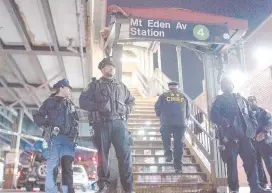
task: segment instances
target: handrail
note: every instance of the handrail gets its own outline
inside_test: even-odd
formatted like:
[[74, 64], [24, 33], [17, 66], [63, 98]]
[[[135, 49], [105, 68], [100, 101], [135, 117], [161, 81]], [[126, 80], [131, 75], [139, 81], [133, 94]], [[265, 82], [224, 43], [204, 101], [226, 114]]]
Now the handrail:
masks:
[[137, 77], [137, 81], [139, 82], [138, 86], [139, 84], [141, 88], [140, 87], [140, 91], [142, 94], [147, 96], [148, 94], [148, 89], [147, 84], [148, 86], [148, 81], [145, 76], [138, 67], [136, 73]]

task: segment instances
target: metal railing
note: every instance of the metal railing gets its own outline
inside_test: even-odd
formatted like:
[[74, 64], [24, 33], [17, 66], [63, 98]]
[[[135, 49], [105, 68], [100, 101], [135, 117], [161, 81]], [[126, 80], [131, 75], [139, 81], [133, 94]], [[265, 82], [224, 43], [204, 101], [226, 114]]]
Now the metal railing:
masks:
[[[200, 108], [186, 93], [182, 92], [189, 101], [190, 111], [190, 119], [188, 122], [188, 127], [185, 138], [187, 143], [191, 146], [191, 149], [197, 160], [201, 162], [203, 167], [201, 168], [208, 176], [211, 182], [215, 187], [221, 186], [226, 186], [226, 166], [222, 161], [218, 149], [219, 143], [215, 136], [215, 127], [209, 120], [207, 113]], [[171, 81], [165, 74], [158, 69], [155, 70], [153, 77], [145, 83], [148, 85], [148, 92], [147, 90], [149, 96], [156, 96], [166, 91], [168, 87], [167, 83]]]

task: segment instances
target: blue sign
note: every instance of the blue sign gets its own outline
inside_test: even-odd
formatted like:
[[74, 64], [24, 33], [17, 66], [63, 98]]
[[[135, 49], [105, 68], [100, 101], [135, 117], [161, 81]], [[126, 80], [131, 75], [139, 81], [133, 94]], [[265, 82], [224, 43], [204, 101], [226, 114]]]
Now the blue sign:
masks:
[[230, 36], [229, 31], [227, 25], [210, 24], [202, 23], [194, 23], [179, 21], [167, 20], [163, 20], [143, 18], [130, 18], [130, 23], [129, 34], [130, 38], [141, 38], [149, 40], [174, 40], [181, 41], [200, 42], [204, 42], [220, 44], [225, 44], [229, 43]]

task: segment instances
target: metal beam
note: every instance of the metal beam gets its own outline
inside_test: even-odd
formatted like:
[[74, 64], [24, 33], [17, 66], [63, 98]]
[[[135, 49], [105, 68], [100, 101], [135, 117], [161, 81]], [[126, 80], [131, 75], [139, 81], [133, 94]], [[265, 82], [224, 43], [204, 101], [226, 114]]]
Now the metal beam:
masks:
[[0, 83], [4, 86], [7, 91], [15, 100], [19, 101], [18, 103], [24, 108], [24, 112], [29, 118], [33, 123], [33, 118], [32, 114], [28, 112], [24, 103], [20, 101], [19, 100], [17, 96], [16, 97], [16, 92], [12, 90], [7, 86], [6, 81], [3, 77], [0, 76]]
[[21, 137], [20, 135], [22, 131], [23, 120], [24, 114], [23, 110], [21, 108], [19, 115], [19, 122], [17, 130], [18, 136], [17, 134], [16, 139], [15, 156], [15, 160], [16, 160], [14, 165], [13, 182], [14, 187], [17, 187], [17, 176], [19, 163], [20, 153], [19, 154], [20, 148], [20, 143]]
[[[8, 87], [13, 88], [18, 88], [16, 89], [24, 88], [24, 85], [20, 83], [7, 83]], [[41, 85], [39, 84], [34, 84], [26, 83], [27, 85], [28, 86], [36, 88], [37, 87]], [[0, 87], [4, 87], [3, 86], [0, 82]]]
[[[23, 89], [24, 87], [24, 85], [20, 83], [7, 83], [7, 85], [9, 88], [16, 89]], [[33, 88], [34, 89], [38, 88], [39, 86], [40, 88], [40, 84], [32, 84], [26, 83], [26, 85]], [[83, 89], [81, 88], [74, 88], [70, 91], [75, 92], [82, 92]], [[3, 87], [4, 87], [0, 82], [0, 88]], [[52, 91], [55, 89], [51, 88], [50, 87], [50, 91]]]
[[[20, 49], [10, 48], [3, 48], [0, 53], [0, 55], [13, 54], [22, 54], [31, 56], [40, 55], [57, 56], [71, 56], [80, 57], [80, 54], [78, 53], [73, 52], [69, 51], [61, 51], [55, 52], [57, 51], [43, 50], [34, 50], [34, 47], [33, 50]], [[84, 57], [86, 54], [87, 53], [84, 53]], [[3, 47], [5, 47], [4, 44]]]
[[[57, 36], [54, 23], [53, 21], [53, 17], [52, 16], [50, 7], [49, 2], [48, 0], [40, 0], [40, 2], [43, 8], [43, 10], [45, 17], [48, 29], [49, 29], [50, 35], [52, 39], [53, 43], [54, 50], [58, 52], [59, 50], [59, 46], [57, 38]], [[64, 73], [65, 77], [67, 78], [67, 77], [63, 60], [64, 59], [60, 56], [57, 57], [57, 58], [61, 68]]]
[[0, 105], [4, 107], [5, 105], [4, 101], [0, 98]]
[[[27, 84], [24, 77], [15, 61], [11, 55], [7, 55], [7, 61], [9, 64], [12, 70], [19, 81], [22, 82], [24, 89], [28, 92], [30, 92], [30, 90], [27, 86]], [[37, 105], [38, 106], [42, 105], [41, 104], [41, 103], [37, 96], [34, 94], [32, 97], [35, 102]]]
[[[9, 106], [9, 107], [13, 107], [15, 105], [19, 103], [21, 104], [21, 101], [26, 97], [31, 96], [31, 95], [36, 93], [38, 90], [39, 89], [44, 87], [48, 85], [51, 81], [55, 79], [59, 76], [63, 74], [63, 72], [62, 72], [60, 73], [59, 73], [54, 76], [49, 80], [46, 82], [42, 84], [38, 87], [35, 89], [34, 89], [26, 95], [21, 97], [15, 102], [10, 105]], [[5, 88], [5, 85], [4, 86]]]
[[[4, 0], [4, 3], [15, 25], [23, 41], [26, 50], [30, 51], [32, 50], [31, 45], [31, 41], [29, 37], [24, 23], [19, 12], [18, 6], [15, 2], [14, 0]], [[44, 81], [47, 80], [46, 76], [43, 70], [37, 57], [32, 55], [29, 55], [29, 59], [31, 63], [33, 63], [35, 67], [38, 67], [39, 71], [43, 73], [41, 75]], [[50, 92], [49, 88], [47, 88], [47, 91]]]
[[4, 3], [11, 17], [14, 24], [20, 35], [27, 50], [31, 50], [31, 46], [30, 41], [31, 43], [30, 39], [27, 34], [28, 34], [25, 27], [23, 22], [22, 21], [20, 14], [18, 11], [18, 6], [15, 2], [14, 0], [4, 0]]

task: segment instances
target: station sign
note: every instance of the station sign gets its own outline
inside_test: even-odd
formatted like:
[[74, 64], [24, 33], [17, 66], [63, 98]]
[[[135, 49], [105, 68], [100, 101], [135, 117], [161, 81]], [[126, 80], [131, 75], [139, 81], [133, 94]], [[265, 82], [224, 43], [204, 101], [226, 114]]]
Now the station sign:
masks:
[[134, 39], [137, 38], [149, 40], [174, 40], [181, 41], [200, 42], [204, 42], [218, 44], [228, 44], [230, 41], [230, 36], [228, 26], [223, 24], [221, 25], [217, 24], [201, 23], [197, 23], [180, 21], [168, 20], [155, 19], [141, 18], [131, 17], [129, 23], [129, 37]]

